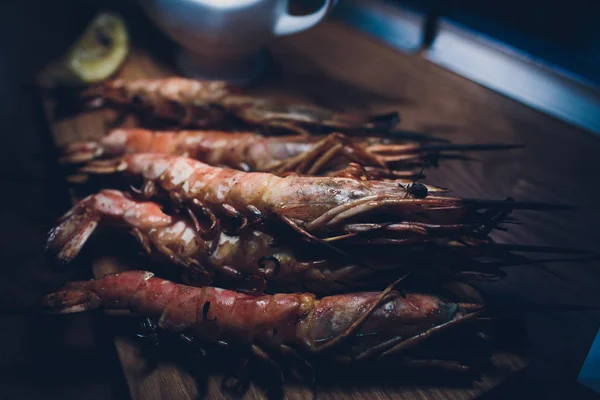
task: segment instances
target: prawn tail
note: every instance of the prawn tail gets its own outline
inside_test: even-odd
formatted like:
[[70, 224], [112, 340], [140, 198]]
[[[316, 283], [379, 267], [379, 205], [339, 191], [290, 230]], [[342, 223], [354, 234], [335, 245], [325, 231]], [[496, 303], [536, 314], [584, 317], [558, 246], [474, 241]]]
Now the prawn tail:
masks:
[[98, 295], [91, 289], [93, 281], [88, 282], [74, 282], [55, 292], [45, 295], [42, 300], [42, 308], [46, 313], [63, 314], [82, 312], [100, 307], [102, 305], [102, 301]]
[[62, 264], [66, 264], [72, 261], [79, 253], [84, 245], [97, 227], [99, 222], [99, 217], [86, 212], [81, 209], [73, 209], [66, 214], [60, 224], [50, 230], [46, 240], [45, 249], [47, 252], [54, 253], [57, 260]]
[[70, 143], [63, 147], [61, 156], [59, 159], [59, 164], [80, 164], [89, 162], [102, 156], [105, 151], [104, 147], [98, 142], [92, 141], [78, 141], [76, 142]]

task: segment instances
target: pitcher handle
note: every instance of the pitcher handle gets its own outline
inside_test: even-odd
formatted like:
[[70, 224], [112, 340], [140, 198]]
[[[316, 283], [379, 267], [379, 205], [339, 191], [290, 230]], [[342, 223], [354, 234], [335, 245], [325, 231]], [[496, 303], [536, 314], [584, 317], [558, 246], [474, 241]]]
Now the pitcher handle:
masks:
[[326, 0], [322, 7], [318, 10], [311, 14], [303, 16], [296, 16], [290, 15], [287, 11], [289, 0], [286, 0], [286, 12], [282, 15], [279, 18], [275, 25], [274, 31], [275, 35], [279, 36], [293, 34], [307, 29], [312, 27], [318, 23], [324, 18], [337, 2], [337, 0]]

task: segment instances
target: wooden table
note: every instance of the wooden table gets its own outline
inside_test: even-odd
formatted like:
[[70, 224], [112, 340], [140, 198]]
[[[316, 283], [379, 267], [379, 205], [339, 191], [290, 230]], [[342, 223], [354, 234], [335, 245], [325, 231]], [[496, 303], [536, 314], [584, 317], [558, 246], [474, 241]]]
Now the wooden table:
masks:
[[[600, 237], [596, 228], [600, 218], [593, 201], [598, 190], [594, 186], [600, 171], [594, 157], [600, 146], [597, 138], [529, 109], [416, 57], [406, 57], [336, 22], [327, 22], [310, 31], [278, 41], [270, 48], [277, 66], [266, 82], [252, 91], [263, 94], [284, 90], [321, 105], [342, 109], [399, 110], [402, 114], [402, 128], [430, 132], [457, 142], [505, 142], [526, 144], [526, 150], [481, 155], [481, 163], [452, 162], [428, 174], [428, 181], [451, 187], [458, 195], [498, 198], [509, 196], [522, 200], [541, 200], [574, 204], [578, 210], [548, 215], [519, 213], [524, 226], [511, 227], [510, 232], [494, 235], [500, 241], [593, 248]], [[17, 398], [81, 398], [81, 392], [107, 399], [124, 396], [126, 392], [124, 380], [102, 316], [73, 316], [58, 322], [45, 318], [19, 316], [3, 317], [9, 328], [4, 334], [4, 354], [13, 354], [2, 365], [9, 374], [2, 387]], [[5, 198], [4, 248], [15, 268], [4, 267], [7, 306], [29, 305], [42, 294], [55, 287], [59, 280], [81, 278], [86, 271], [67, 271], [56, 274], [43, 263], [40, 248], [44, 232], [51, 224], [58, 211], [68, 206], [67, 198], [59, 196], [61, 177], [47, 167], [52, 165], [48, 133], [31, 126], [26, 137], [10, 136], [5, 167], [4, 184], [19, 196]], [[573, 313], [528, 313], [526, 326], [533, 345], [533, 359], [531, 368], [485, 396], [535, 396], [539, 398], [582, 398], [591, 394], [573, 382], [598, 326], [599, 316], [597, 310]], [[520, 267], [509, 270], [510, 278], [488, 289], [512, 294], [516, 300], [557, 303], [573, 303], [598, 306], [598, 264], [556, 263], [550, 267], [573, 282], [564, 281], [530, 267]], [[29, 136], [38, 142], [37, 147], [46, 156], [41, 163], [27, 146]], [[144, 20], [132, 28], [144, 27], [145, 39], [137, 43], [152, 42], [157, 33], [147, 29]], [[145, 55], [138, 55], [144, 72], [159, 73]], [[8, 126], [18, 127], [36, 113], [31, 111]], [[192, 391], [188, 377], [175, 384], [185, 391]], [[127, 375], [140, 366], [125, 363], [122, 367]], [[154, 382], [156, 394], [168, 387], [164, 382]], [[13, 370], [8, 366], [21, 359], [22, 367]], [[20, 221], [11, 210], [19, 210], [26, 218]], [[373, 389], [368, 397], [381, 396], [383, 391]], [[61, 373], [53, 363], [69, 365]], [[161, 61], [166, 61], [165, 53], [153, 55]], [[134, 359], [121, 351], [120, 360]], [[137, 397], [129, 379], [129, 393]], [[41, 355], [43, 361], [33, 360], [33, 354]], [[50, 333], [41, 339], [39, 329]], [[299, 389], [291, 395], [307, 394]], [[19, 230], [11, 229], [19, 220]], [[10, 160], [19, 162], [11, 168]], [[218, 393], [214, 386], [209, 393]]]

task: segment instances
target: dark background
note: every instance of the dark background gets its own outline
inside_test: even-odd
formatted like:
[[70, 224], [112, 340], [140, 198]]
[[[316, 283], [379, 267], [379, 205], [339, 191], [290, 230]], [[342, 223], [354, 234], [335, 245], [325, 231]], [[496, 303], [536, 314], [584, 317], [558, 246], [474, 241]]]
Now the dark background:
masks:
[[511, 47], [543, 63], [576, 76], [595, 85], [600, 87], [600, 2], [593, 0], [575, 0], [566, 2], [555, 0], [514, 0], [492, 1], [464, 0], [389, 0], [430, 17], [443, 19], [459, 24], [468, 30], [486, 36]]
[[[0, 177], [3, 186], [1, 199], [0, 252], [2, 258], [0, 272], [0, 399], [105, 399], [126, 398], [127, 392], [111, 339], [104, 330], [103, 317], [83, 314], [58, 319], [32, 313], [31, 308], [35, 306], [43, 293], [51, 291], [67, 279], [89, 277], [83, 272], [69, 270], [64, 272], [53, 270], [45, 258], [42, 246], [47, 231], [57, 216], [65, 210], [69, 201], [66, 190], [55, 170], [55, 155], [49, 132], [41, 111], [38, 94], [32, 84], [32, 77], [39, 68], [65, 49], [78, 34], [94, 11], [86, 9], [84, 2], [26, 0], [22, 1], [0, 1], [0, 117], [3, 143], [0, 147]], [[71, 18], [82, 22], [80, 26], [64, 23]]]
[[[3, 144], [0, 148], [0, 176], [3, 186], [1, 205], [0, 246], [2, 257], [0, 272], [0, 399], [110, 399], [126, 397], [126, 388], [103, 315], [79, 314], [58, 319], [30, 312], [41, 295], [55, 288], [63, 281], [87, 276], [86, 271], [54, 271], [46, 260], [41, 247], [48, 229], [68, 205], [67, 193], [60, 176], [54, 167], [55, 155], [46, 124], [42, 116], [37, 94], [30, 81], [37, 69], [66, 48], [94, 13], [82, 3], [69, 1], [20, 0], [0, 2], [0, 114]], [[599, 325], [598, 311], [582, 311], [571, 313], [533, 315], [529, 318], [527, 327], [534, 343], [532, 367], [516, 376], [485, 398], [524, 398], [569, 399], [598, 398], [590, 391], [574, 382]], [[597, 292], [588, 288], [544, 294], [554, 296], [559, 301], [584, 303], [598, 298]], [[597, 179], [583, 190], [591, 199], [598, 199]], [[593, 288], [598, 275], [592, 273], [587, 283]], [[81, 21], [80, 26], [64, 23], [67, 19]]]

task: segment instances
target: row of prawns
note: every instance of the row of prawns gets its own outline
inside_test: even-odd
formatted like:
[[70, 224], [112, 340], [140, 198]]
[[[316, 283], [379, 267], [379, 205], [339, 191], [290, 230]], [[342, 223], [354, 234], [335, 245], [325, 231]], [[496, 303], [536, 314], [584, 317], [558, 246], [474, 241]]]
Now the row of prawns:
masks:
[[513, 209], [551, 209], [552, 205], [450, 197], [447, 189], [415, 182], [420, 173], [445, 158], [466, 158], [465, 151], [511, 148], [503, 145], [455, 145], [426, 136], [397, 130], [398, 115], [343, 114], [310, 106], [288, 105], [240, 94], [223, 83], [172, 78], [160, 80], [113, 81], [82, 91], [77, 104], [90, 108], [109, 106], [137, 113], [144, 122], [167, 121], [172, 128], [168, 131], [117, 128], [98, 141], [71, 143], [63, 149], [62, 162], [78, 168], [71, 180], [106, 186], [79, 201], [49, 233], [46, 247], [60, 262], [71, 262], [100, 225], [129, 230], [147, 255], [175, 269], [183, 284], [163, 280], [146, 271], [128, 271], [85, 282], [73, 282], [42, 300], [48, 312], [68, 313], [100, 307], [131, 310], [148, 318], [146, 326], [178, 333], [201, 343], [242, 344], [262, 359], [272, 360], [274, 355], [292, 355], [293, 360], [305, 360], [316, 354], [349, 363], [395, 355], [401, 364], [466, 370], [469, 366], [453, 361], [419, 356], [413, 350], [448, 328], [477, 318], [484, 312], [485, 302], [469, 281], [502, 277], [501, 263], [480, 261], [481, 256], [502, 256], [503, 249], [488, 237]]

